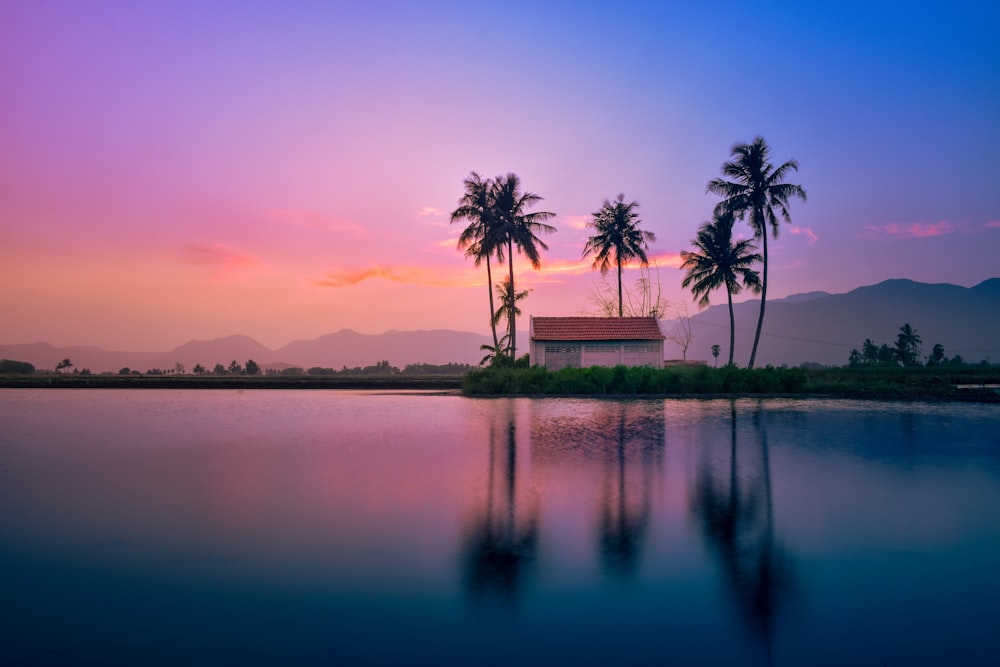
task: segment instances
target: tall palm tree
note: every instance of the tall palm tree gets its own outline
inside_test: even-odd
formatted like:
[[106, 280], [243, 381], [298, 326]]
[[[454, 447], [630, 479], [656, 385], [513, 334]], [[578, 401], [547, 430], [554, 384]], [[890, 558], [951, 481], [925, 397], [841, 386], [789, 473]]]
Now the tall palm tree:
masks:
[[762, 266], [761, 303], [754, 341], [748, 367], [753, 369], [765, 311], [768, 274], [768, 240], [767, 227], [770, 226], [773, 236], [777, 239], [779, 228], [778, 213], [785, 221], [790, 223], [789, 198], [798, 197], [805, 201], [807, 195], [801, 186], [782, 182], [789, 172], [798, 170], [798, 161], [790, 160], [775, 168], [770, 161], [770, 148], [763, 137], [757, 136], [751, 144], [735, 144], [730, 151], [733, 160], [725, 162], [721, 167], [722, 175], [733, 180], [713, 179], [708, 183], [707, 190], [724, 198], [716, 207], [716, 212], [729, 211], [741, 220], [748, 219], [756, 237], [762, 239]]
[[493, 286], [490, 259], [493, 254], [502, 262], [504, 247], [501, 236], [497, 232], [497, 221], [494, 204], [494, 185], [491, 179], [484, 179], [474, 171], [464, 181], [465, 193], [459, 201], [459, 207], [451, 213], [451, 223], [466, 218], [470, 223], [458, 238], [458, 249], [464, 250], [467, 257], [472, 257], [477, 268], [485, 259], [487, 274], [487, 285], [489, 292], [490, 319], [495, 350], [499, 348], [499, 343], [496, 326], [497, 317], [494, 302]]
[[702, 223], [693, 242], [694, 252], [683, 251], [681, 268], [687, 271], [681, 287], [692, 287], [692, 294], [702, 307], [709, 305], [710, 292], [720, 287], [726, 287], [730, 322], [730, 339], [728, 364], [733, 365], [735, 337], [735, 325], [732, 295], [737, 294], [745, 287], [756, 293], [761, 289], [760, 275], [751, 267], [761, 259], [761, 255], [754, 252], [755, 248], [750, 239], [732, 242], [733, 215], [725, 212], [715, 216], [714, 221]]
[[594, 228], [596, 234], [588, 238], [583, 251], [583, 257], [595, 253], [594, 267], [606, 274], [613, 261], [617, 269], [618, 291], [618, 316], [623, 317], [622, 276], [622, 265], [634, 259], [638, 259], [642, 267], [648, 265], [648, 258], [644, 250], [648, 249], [647, 241], [655, 241], [655, 235], [651, 232], [639, 229], [638, 225], [641, 221], [635, 209], [639, 206], [638, 200], [624, 204], [624, 195], [620, 193], [614, 202], [605, 200], [600, 210], [592, 214], [592, 219], [587, 225]]
[[[497, 234], [506, 247], [509, 275], [510, 290], [514, 292], [514, 283], [513, 257], [515, 246], [519, 254], [525, 254], [534, 269], [540, 268], [540, 257], [539, 248], [547, 251], [548, 247], [536, 234], [556, 232], [556, 228], [542, 222], [555, 216], [552, 212], [538, 211], [530, 213], [526, 210], [543, 199], [539, 195], [529, 192], [522, 192], [519, 176], [510, 172], [506, 176], [499, 176], [494, 179], [493, 200]], [[516, 312], [511, 311], [509, 320], [510, 350], [511, 360], [516, 360]]]

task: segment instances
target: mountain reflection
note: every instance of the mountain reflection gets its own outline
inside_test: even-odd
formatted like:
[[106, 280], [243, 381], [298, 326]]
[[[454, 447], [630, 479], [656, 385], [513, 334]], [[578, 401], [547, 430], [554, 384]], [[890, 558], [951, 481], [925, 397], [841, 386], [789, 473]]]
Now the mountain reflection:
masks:
[[709, 438], [702, 444], [691, 494], [691, 512], [698, 521], [705, 544], [722, 569], [734, 601], [751, 632], [763, 642], [770, 656], [779, 602], [793, 591], [793, 584], [789, 558], [774, 536], [772, 492], [765, 417], [762, 406], [753, 415], [752, 430], [756, 437], [737, 442], [739, 433], [736, 405], [732, 402], [730, 414], [730, 437], [728, 445], [721, 439]]
[[495, 411], [489, 425], [489, 456], [485, 497], [478, 501], [464, 535], [462, 561], [465, 588], [472, 598], [477, 600], [496, 599], [509, 604], [515, 603], [528, 570], [534, 562], [538, 538], [538, 497], [518, 490], [518, 481], [516, 423], [513, 400], [506, 400], [506, 406]]

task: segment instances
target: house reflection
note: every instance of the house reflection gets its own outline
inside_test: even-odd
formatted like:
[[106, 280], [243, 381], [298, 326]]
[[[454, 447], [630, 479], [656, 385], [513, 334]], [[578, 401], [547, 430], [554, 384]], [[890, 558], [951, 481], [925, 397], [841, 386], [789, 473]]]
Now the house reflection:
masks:
[[709, 438], [702, 445], [691, 491], [691, 512], [698, 522], [706, 546], [721, 568], [733, 600], [748, 628], [764, 645], [770, 658], [779, 604], [792, 593], [794, 584], [788, 555], [775, 538], [770, 467], [765, 415], [761, 406], [754, 412], [750, 428], [753, 435], [748, 438], [739, 428], [736, 403], [732, 402], [730, 410], [729, 440]]
[[528, 572], [535, 560], [538, 537], [538, 502], [537, 495], [518, 488], [517, 429], [514, 400], [503, 399], [507, 404], [504, 408], [496, 410], [490, 423], [489, 438], [489, 456], [484, 497], [477, 500], [463, 537], [462, 568], [465, 589], [475, 601], [497, 600], [507, 604], [515, 604]]

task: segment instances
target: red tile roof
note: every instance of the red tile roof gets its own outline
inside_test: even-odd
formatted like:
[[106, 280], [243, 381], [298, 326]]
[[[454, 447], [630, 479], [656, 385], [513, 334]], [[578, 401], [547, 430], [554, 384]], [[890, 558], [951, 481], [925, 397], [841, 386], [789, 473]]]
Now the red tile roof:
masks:
[[531, 321], [531, 338], [535, 340], [564, 341], [630, 340], [662, 340], [665, 336], [661, 333], [656, 318], [650, 317], [533, 317]]

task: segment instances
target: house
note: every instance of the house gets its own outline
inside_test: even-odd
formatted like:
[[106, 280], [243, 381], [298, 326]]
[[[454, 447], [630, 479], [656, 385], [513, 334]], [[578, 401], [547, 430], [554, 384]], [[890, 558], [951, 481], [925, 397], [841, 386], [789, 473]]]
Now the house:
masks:
[[661, 332], [656, 317], [531, 317], [529, 330], [531, 359], [534, 364], [546, 367], [550, 371], [567, 367], [612, 366], [620, 365], [662, 367], [664, 355], [664, 336]]

